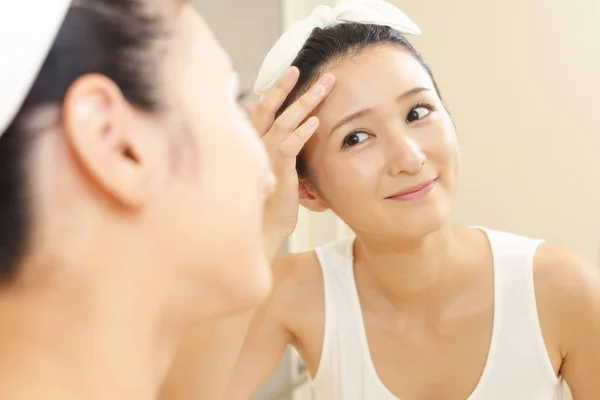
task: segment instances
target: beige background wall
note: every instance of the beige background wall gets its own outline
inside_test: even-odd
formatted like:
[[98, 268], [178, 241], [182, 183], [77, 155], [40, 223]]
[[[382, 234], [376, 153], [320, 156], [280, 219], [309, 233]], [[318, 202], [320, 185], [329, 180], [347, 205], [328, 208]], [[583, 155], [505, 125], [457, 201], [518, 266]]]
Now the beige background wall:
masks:
[[192, 4], [197, 8], [214, 33], [217, 39], [230, 56], [239, 74], [242, 89], [252, 96], [254, 82], [265, 55], [280, 35], [282, 28], [282, 7], [281, 0], [191, 0]]

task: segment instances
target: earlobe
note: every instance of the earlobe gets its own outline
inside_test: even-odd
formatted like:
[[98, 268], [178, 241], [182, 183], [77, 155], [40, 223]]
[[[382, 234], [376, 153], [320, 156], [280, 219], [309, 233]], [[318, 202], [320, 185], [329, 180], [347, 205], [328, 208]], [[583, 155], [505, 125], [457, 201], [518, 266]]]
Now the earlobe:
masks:
[[305, 180], [299, 180], [298, 190], [299, 194], [299, 200], [300, 204], [311, 211], [318, 212], [323, 212], [329, 209], [328, 205], [324, 201], [313, 188], [310, 183]]
[[143, 141], [133, 122], [135, 118], [135, 111], [124, 98], [118, 86], [111, 80], [101, 75], [88, 75], [78, 79], [69, 89], [63, 105], [63, 128], [68, 147], [81, 170], [90, 183], [119, 204], [130, 207], [140, 207], [145, 203], [153, 190], [152, 179], [153, 168], [151, 160], [156, 156], [156, 152], [145, 142], [151, 142], [150, 137]]

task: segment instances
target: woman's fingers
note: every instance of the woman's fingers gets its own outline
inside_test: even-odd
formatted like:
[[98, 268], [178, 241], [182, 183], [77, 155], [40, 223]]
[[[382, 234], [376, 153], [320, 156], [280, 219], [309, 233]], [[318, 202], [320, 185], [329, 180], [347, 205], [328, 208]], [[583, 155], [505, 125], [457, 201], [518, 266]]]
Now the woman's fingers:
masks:
[[314, 133], [315, 133], [319, 125], [319, 121], [318, 118], [314, 116], [310, 118], [294, 131], [287, 139], [283, 141], [279, 148], [279, 152], [282, 157], [295, 159], [299, 154], [303, 147]]
[[259, 103], [257, 102], [251, 101], [247, 103], [246, 107], [248, 114], [248, 118], [252, 121], [253, 121], [257, 118], [259, 110]]
[[273, 88], [265, 96], [260, 103], [259, 109], [257, 114], [253, 121], [255, 128], [262, 136], [271, 128], [277, 112], [295, 86], [299, 78], [300, 74], [298, 67], [290, 67]]
[[277, 137], [269, 138], [269, 142], [281, 143], [286, 140], [290, 133], [295, 131], [298, 127], [315, 109], [325, 98], [330, 92], [334, 85], [335, 79], [332, 74], [327, 73], [303, 95], [282, 113], [273, 124], [267, 135]]

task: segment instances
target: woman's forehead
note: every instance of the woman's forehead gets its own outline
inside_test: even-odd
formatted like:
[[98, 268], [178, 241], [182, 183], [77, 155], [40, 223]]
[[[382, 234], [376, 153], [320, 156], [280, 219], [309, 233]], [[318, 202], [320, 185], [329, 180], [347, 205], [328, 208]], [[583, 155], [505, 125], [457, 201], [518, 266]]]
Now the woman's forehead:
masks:
[[428, 77], [427, 71], [423, 67], [414, 57], [409, 51], [400, 46], [394, 45], [381, 45], [366, 49], [357, 54], [352, 56], [332, 65], [327, 71], [333, 73], [336, 77], [336, 88], [353, 89], [363, 89], [365, 86], [360, 84], [367, 81], [380, 82], [382, 77], [393, 78], [392, 82], [381, 82], [385, 84], [404, 84], [409, 85], [420, 82], [424, 77]]
[[333, 73], [336, 78], [336, 83], [332, 91], [318, 110], [319, 117], [326, 119], [334, 117], [343, 110], [350, 112], [361, 109], [375, 107], [380, 103], [394, 100], [404, 93], [418, 87], [434, 89], [433, 84], [427, 72], [419, 62], [408, 52], [397, 46], [380, 46], [376, 48], [366, 50], [355, 56], [342, 61], [331, 67], [327, 72]]

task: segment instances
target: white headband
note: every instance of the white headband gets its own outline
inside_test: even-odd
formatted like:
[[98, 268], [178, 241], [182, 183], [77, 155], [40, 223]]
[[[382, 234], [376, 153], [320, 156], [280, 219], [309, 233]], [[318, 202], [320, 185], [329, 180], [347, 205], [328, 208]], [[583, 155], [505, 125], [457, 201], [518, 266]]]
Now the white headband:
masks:
[[283, 34], [272, 48], [263, 63], [256, 81], [254, 90], [257, 95], [264, 95], [273, 87], [289, 67], [290, 67], [312, 32], [316, 28], [324, 28], [334, 26], [346, 22], [352, 22], [388, 26], [403, 34], [420, 35], [421, 31], [417, 25], [405, 14], [398, 8], [382, 0], [345, 0], [333, 8], [322, 5], [318, 6], [307, 19], [296, 22]]
[[16, 116], [36, 79], [63, 22], [72, 0], [0, 0], [0, 139]]

